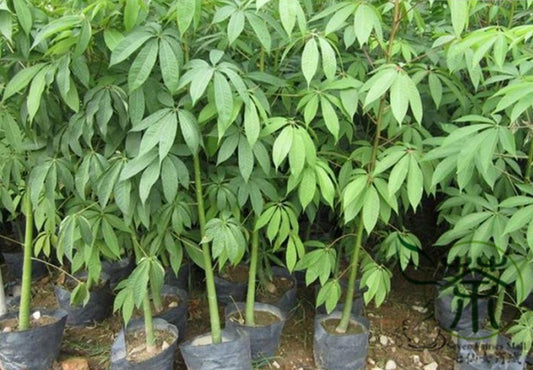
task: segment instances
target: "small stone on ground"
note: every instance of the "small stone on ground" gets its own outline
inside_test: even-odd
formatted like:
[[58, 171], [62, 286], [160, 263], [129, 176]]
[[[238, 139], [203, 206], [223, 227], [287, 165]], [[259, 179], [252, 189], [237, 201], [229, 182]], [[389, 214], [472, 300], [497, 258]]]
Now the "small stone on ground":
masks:
[[393, 370], [397, 369], [397, 366], [394, 360], [389, 360], [386, 362], [385, 369], [386, 370]]
[[76, 358], [71, 358], [61, 362], [61, 369], [64, 370], [89, 370], [89, 365], [87, 359], [79, 357], [74, 357]]
[[435, 362], [433, 362], [425, 366], [424, 367], [423, 369], [426, 370], [437, 370], [438, 366], [439, 365]]

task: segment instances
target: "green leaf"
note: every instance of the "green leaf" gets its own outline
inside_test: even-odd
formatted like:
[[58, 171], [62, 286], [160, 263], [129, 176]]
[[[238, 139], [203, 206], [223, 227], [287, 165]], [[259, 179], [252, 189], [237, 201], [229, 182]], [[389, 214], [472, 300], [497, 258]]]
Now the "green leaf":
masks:
[[13, 25], [11, 13], [7, 11], [3, 11], [3, 9], [0, 9], [0, 34], [5, 37], [5, 39], [12, 43], [12, 39]]
[[169, 158], [165, 158], [161, 164], [161, 181], [164, 195], [166, 200], [170, 203], [174, 202], [177, 194], [178, 188], [178, 174], [176, 168], [172, 162]]
[[296, 15], [293, 4], [294, 0], [279, 0], [279, 16], [283, 27], [288, 36], [291, 37], [293, 28], [294, 28], [296, 21]]
[[110, 60], [110, 67], [123, 61], [129, 57], [133, 53], [137, 50], [148, 40], [155, 36], [144, 30], [136, 30], [131, 33], [126, 37], [121, 40], [117, 46], [113, 49]]
[[299, 186], [298, 193], [299, 199], [303, 209], [305, 209], [309, 203], [313, 200], [316, 189], [316, 177], [314, 172], [311, 168], [306, 168], [303, 172], [302, 179]]
[[223, 142], [218, 151], [217, 162], [217, 166], [225, 161], [232, 156], [237, 148], [240, 139], [240, 135], [237, 133], [226, 138]]
[[443, 89], [442, 84], [440, 80], [435, 73], [429, 73], [428, 80], [430, 92], [432, 98], [437, 108], [438, 108], [441, 102], [442, 98], [442, 91]]
[[160, 174], [160, 164], [158, 160], [154, 160], [146, 169], [143, 173], [139, 185], [139, 193], [141, 201], [144, 205], [150, 193], [152, 187], [158, 179]]
[[33, 24], [33, 19], [31, 11], [26, 0], [13, 0], [13, 3], [18, 20], [18, 21], [26, 35], [29, 35]]
[[143, 259], [136, 267], [129, 277], [128, 280], [128, 287], [132, 290], [133, 294], [134, 303], [136, 307], [140, 307], [143, 301], [144, 297], [147, 293], [149, 277], [150, 264], [148, 259]]
[[402, 149], [389, 152], [384, 152], [388, 155], [384, 155], [377, 163], [374, 170], [373, 175], [377, 175], [385, 171], [389, 168], [395, 164], [407, 153]]
[[388, 189], [389, 195], [391, 197], [399, 190], [403, 183], [407, 175], [409, 168], [410, 159], [407, 155], [400, 159], [400, 160], [394, 167], [389, 177]]
[[432, 178], [431, 187], [433, 187], [439, 184], [454, 172], [456, 168], [457, 158], [456, 156], [452, 156], [446, 158], [439, 162], [437, 166], [434, 171]]
[[424, 187], [423, 182], [424, 179], [423, 174], [414, 156], [415, 155], [410, 155], [409, 164], [409, 170], [407, 180], [407, 192], [409, 200], [414, 210], [416, 210], [417, 205], [419, 204], [421, 200]]
[[178, 113], [180, 127], [182, 135], [188, 147], [192, 154], [196, 154], [200, 145], [200, 134], [199, 130], [198, 125], [194, 116], [190, 112], [183, 110], [179, 110]]
[[257, 141], [259, 137], [261, 126], [257, 110], [255, 104], [250, 103], [245, 105], [244, 118], [244, 123], [245, 133], [250, 147], [253, 147]]
[[188, 30], [194, 19], [196, 8], [196, 0], [177, 0], [176, 4], [177, 14], [177, 21], [179, 30], [182, 36]]
[[271, 49], [271, 35], [267, 27], [265, 22], [262, 18], [258, 16], [253, 13], [247, 12], [246, 17], [258, 39], [261, 44], [267, 53], [269, 53]]
[[398, 73], [393, 68], [389, 68], [379, 72], [369, 80], [365, 84], [363, 88], [369, 86], [370, 88], [366, 96], [364, 105], [367, 106], [383, 96], [390, 87], [397, 77]]
[[143, 84], [149, 76], [155, 64], [157, 58], [158, 50], [158, 41], [154, 39], [147, 42], [146, 44], [141, 50], [137, 56], [132, 64], [128, 74], [128, 82], [129, 90], [132, 91], [143, 85]]
[[335, 186], [333, 182], [330, 178], [325, 170], [321, 167], [317, 165], [315, 168], [315, 172], [318, 182], [319, 187], [322, 195], [327, 204], [331, 207], [333, 207], [335, 192]]
[[319, 43], [321, 52], [322, 64], [324, 74], [328, 80], [332, 80], [335, 78], [337, 67], [335, 52], [334, 50], [327, 40], [319, 36]]
[[130, 202], [131, 200], [131, 181], [121, 181], [116, 184], [114, 191], [114, 199], [116, 204], [123, 214], [127, 215], [132, 211]]
[[190, 90], [190, 95], [194, 106], [200, 97], [201, 98], [213, 76], [214, 72], [214, 68], [208, 67], [196, 71], [194, 78], [191, 83]]
[[289, 152], [292, 145], [293, 139], [293, 130], [291, 126], [286, 126], [281, 132], [274, 142], [272, 149], [272, 156], [275, 167], [278, 168], [283, 160], [286, 158]]
[[32, 121], [40, 106], [42, 95], [46, 86], [46, 75], [48, 72], [48, 68], [44, 68], [37, 73], [32, 82], [29, 89], [27, 100], [27, 105], [29, 120]]
[[257, 221], [254, 227], [254, 230], [258, 230], [265, 226], [271, 219], [273, 215], [277, 208], [276, 206], [271, 206], [263, 211], [257, 220]]
[[169, 42], [164, 39], [161, 39], [159, 47], [159, 63], [161, 68], [161, 72], [164, 84], [172, 94], [176, 93], [178, 89], [179, 85], [179, 80], [180, 74], [179, 63], [178, 59]]
[[90, 296], [88, 288], [86, 283], [82, 282], [77, 284], [75, 288], [72, 290], [71, 295], [70, 304], [74, 306], [75, 306], [82, 304], [84, 306], [89, 302]]
[[409, 103], [413, 114], [415, 119], [419, 123], [421, 123], [423, 114], [423, 109], [420, 94], [413, 80], [407, 76], [404, 76], [403, 81], [404, 79], [404, 88], [406, 89], [406, 93], [409, 99]]
[[469, 10], [468, 1], [464, 1], [448, 0], [448, 6], [450, 7], [452, 24], [455, 32], [456, 36], [460, 36], [465, 28], [468, 21], [469, 14]]
[[317, 296], [316, 306], [319, 306], [325, 303], [326, 312], [329, 313], [336, 307], [341, 296], [341, 287], [339, 281], [336, 279], [328, 281], [324, 286], [321, 287]]
[[101, 223], [102, 229], [102, 234], [107, 247], [113, 254], [115, 257], [120, 258], [120, 252], [121, 248], [119, 244], [118, 239], [113, 228], [109, 222], [104, 218]]
[[10, 146], [11, 146], [17, 151], [21, 149], [22, 139], [22, 133], [17, 122], [8, 112], [4, 112], [4, 114], [0, 114], [0, 122], [2, 122], [2, 127], [4, 131], [6, 139]]
[[227, 29], [229, 45], [233, 44], [242, 32], [244, 29], [245, 19], [244, 12], [239, 10], [233, 13], [228, 23], [228, 27]]
[[301, 130], [294, 130], [293, 133], [293, 138], [289, 153], [289, 162], [291, 173], [294, 177], [298, 177], [303, 170], [305, 163], [306, 155], [305, 151], [305, 147], [303, 139], [301, 135]]
[[126, 30], [128, 31], [130, 30], [136, 25], [140, 9], [141, 9], [139, 2], [139, 0], [126, 0], [125, 4], [124, 13], [124, 25]]
[[326, 26], [325, 31], [325, 35], [332, 33], [340, 29], [345, 23], [349, 16], [353, 14], [355, 9], [356, 9], [355, 4], [349, 4], [349, 3], [339, 10], [334, 13], [329, 20]]
[[[176, 136], [178, 123], [177, 120], [177, 115], [173, 112], [164, 120], [162, 122], [159, 133], [159, 160], [162, 161], [168, 154], [173, 145]], [[142, 141], [141, 144], [142, 147]]]
[[110, 51], [113, 51], [116, 47], [121, 41], [124, 37], [118, 30], [112, 28], [108, 28], [106, 29], [105, 29], [103, 34], [104, 38], [104, 41], [106, 45]]
[[399, 74], [392, 84], [390, 91], [391, 106], [392, 112], [394, 117], [398, 122], [401, 125], [405, 116], [406, 115], [409, 103], [409, 97], [405, 93], [405, 81], [406, 77], [402, 74]]
[[123, 181], [128, 179], [134, 176], [145, 169], [158, 155], [156, 149], [149, 152], [134, 158], [125, 164], [121, 172], [120, 176], [119, 181]]
[[[170, 110], [166, 110], [166, 114], [157, 121], [148, 127], [142, 138], [139, 148], [139, 155], [142, 155], [148, 152], [152, 149], [159, 143], [161, 139], [165, 134], [165, 122], [175, 120], [177, 116]], [[176, 125], [175, 121], [173, 125]]]
[[265, 5], [271, 1], [272, 0], [256, 0], [256, 9], [258, 10], [260, 9]]
[[270, 242], [272, 242], [276, 237], [280, 228], [281, 218], [281, 210], [279, 209], [274, 209], [275, 211], [272, 215], [268, 224], [266, 235]]
[[[231, 88], [227, 80], [222, 73], [217, 72], [214, 76], [215, 103], [218, 114], [219, 121], [226, 127], [232, 120], [234, 104], [233, 103], [233, 96]], [[219, 137], [223, 136], [224, 132], [219, 132]]]
[[58, 33], [71, 29], [79, 24], [82, 19], [79, 15], [68, 15], [52, 21], [44, 26], [39, 31], [35, 36], [34, 41], [31, 48], [34, 48], [42, 42], [51, 36]]
[[100, 204], [102, 208], [107, 205], [113, 191], [113, 189], [117, 181], [122, 169], [122, 163], [117, 162], [105, 172], [99, 180], [97, 188], [97, 194]]
[[337, 142], [339, 135], [339, 123], [337, 115], [330, 102], [322, 95], [320, 98], [322, 114], [327, 128], [336, 140]]
[[369, 37], [371, 32], [373, 28], [380, 24], [380, 20], [378, 19], [374, 10], [371, 6], [370, 6], [363, 3], [359, 5], [354, 15], [354, 20], [353, 24], [355, 33], [357, 37], [358, 41], [361, 46], [368, 42]]
[[254, 164], [254, 158], [252, 150], [247, 140], [241, 135], [238, 146], [238, 159], [239, 169], [242, 177], [244, 178], [245, 182], [249, 182], [248, 181], [253, 170]]
[[33, 66], [25, 68], [19, 71], [15, 76], [11, 78], [4, 91], [3, 100], [7, 99], [16, 93], [17, 93], [26, 87], [34, 77], [45, 65], [44, 63], [40, 63]]
[[533, 222], [533, 205], [531, 205], [520, 209], [514, 212], [512, 216], [509, 220], [505, 228], [504, 233], [507, 234], [515, 231]]
[[301, 58], [301, 66], [302, 72], [309, 86], [311, 81], [316, 73], [318, 67], [319, 59], [319, 53], [316, 41], [314, 37], [311, 37], [306, 43], [303, 50]]
[[368, 234], [373, 230], [377, 222], [378, 216], [379, 216], [380, 202], [378, 193], [374, 187], [370, 186], [367, 191], [363, 207], [362, 219], [363, 219], [364, 226]]

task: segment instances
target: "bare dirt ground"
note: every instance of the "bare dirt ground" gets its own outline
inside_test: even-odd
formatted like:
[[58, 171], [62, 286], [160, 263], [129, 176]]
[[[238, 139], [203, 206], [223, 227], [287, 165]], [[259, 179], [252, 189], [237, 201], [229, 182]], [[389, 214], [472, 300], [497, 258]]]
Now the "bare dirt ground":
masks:
[[[384, 369], [393, 362], [397, 369], [422, 369], [432, 363], [438, 365], [437, 369], [453, 370], [455, 361], [455, 345], [452, 337], [439, 327], [433, 316], [433, 307], [435, 292], [434, 286], [412, 283], [396, 272], [392, 285], [391, 293], [381, 307], [377, 308], [372, 304], [365, 308], [365, 314], [371, 322], [368, 362], [366, 369], [371, 370]], [[284, 329], [280, 348], [275, 357], [262, 359], [253, 364], [255, 369], [312, 370], [316, 368], [313, 359], [313, 349], [314, 291], [313, 287], [304, 287], [299, 289], [299, 302], [287, 321]], [[60, 356], [54, 369], [61, 369], [65, 361], [72, 357], [81, 358], [92, 369], [107, 369], [109, 365], [110, 346], [121, 325], [121, 321], [119, 315], [115, 315], [104, 322], [81, 328], [67, 328], [63, 339]], [[188, 330], [185, 334], [186, 339], [208, 331], [209, 325], [206, 299], [200, 289], [192, 290], [189, 306]], [[53, 291], [54, 278], [47, 277], [33, 284], [33, 307], [52, 308], [57, 307]], [[431, 271], [411, 271], [411, 275], [422, 279], [427, 278]], [[178, 352], [175, 369], [187, 369]], [[84, 365], [80, 365], [76, 370], [82, 370]]]

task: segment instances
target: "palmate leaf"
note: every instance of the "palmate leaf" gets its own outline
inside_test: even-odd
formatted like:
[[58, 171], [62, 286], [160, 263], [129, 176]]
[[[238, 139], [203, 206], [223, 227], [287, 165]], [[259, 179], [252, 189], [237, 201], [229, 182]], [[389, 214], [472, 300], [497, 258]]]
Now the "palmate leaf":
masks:
[[33, 18], [31, 10], [26, 0], [13, 0], [13, 4], [18, 21], [26, 35], [29, 35], [31, 29], [33, 24]]
[[328, 131], [332, 134], [336, 142], [339, 137], [339, 129], [340, 131], [339, 121], [335, 110], [329, 100], [322, 95], [320, 99], [322, 114]]
[[132, 91], [140, 87], [146, 80], [149, 76], [155, 64], [158, 55], [159, 43], [155, 38], [147, 42], [142, 48], [134, 60], [130, 68], [128, 75], [128, 82], [129, 90]]
[[245, 20], [245, 16], [243, 11], [238, 10], [232, 14], [228, 23], [227, 31], [228, 37], [229, 45], [232, 45], [244, 30]]
[[27, 86], [35, 76], [46, 64], [44, 63], [39, 63], [29, 67], [25, 68], [20, 71], [13, 77], [10, 80], [5, 88], [3, 96], [3, 100], [7, 99], [13, 95], [19, 92]]
[[364, 102], [365, 107], [382, 97], [391, 86], [397, 77], [399, 73], [393, 68], [387, 68], [380, 71], [374, 76], [365, 83], [362, 89], [364, 90], [369, 89]]
[[289, 152], [292, 145], [293, 139], [293, 128], [290, 126], [286, 126], [281, 132], [276, 139], [273, 146], [272, 151], [272, 156], [275, 167], [278, 168], [283, 160], [286, 158]]
[[194, 19], [196, 10], [197, 9], [196, 4], [197, 0], [177, 0], [176, 6], [177, 12], [176, 11], [177, 17], [177, 21], [179, 30], [182, 36], [188, 30], [192, 23]]
[[[234, 105], [233, 100], [233, 96], [231, 87], [226, 78], [222, 73], [215, 72], [214, 77], [214, 82], [215, 104], [218, 114], [218, 119], [221, 126], [227, 128], [231, 122], [233, 114]], [[223, 136], [225, 132], [219, 132], [219, 137]]]
[[303, 209], [305, 209], [313, 199], [317, 188], [317, 183], [316, 176], [314, 170], [310, 168], [306, 168], [302, 174], [302, 179], [299, 186], [298, 193], [299, 199]]
[[402, 74], [399, 74], [392, 84], [390, 91], [390, 99], [391, 107], [393, 115], [400, 125], [401, 125], [406, 114], [408, 109], [409, 101], [409, 96], [405, 92], [406, 83], [405, 79], [409, 78]]
[[367, 191], [365, 195], [364, 203], [362, 213], [362, 218], [365, 229], [369, 235], [374, 228], [377, 222], [379, 214], [380, 208], [380, 199], [377, 190], [373, 186], [369, 186]]
[[161, 70], [163, 81], [168, 90], [173, 94], [178, 90], [179, 86], [180, 67], [178, 58], [170, 43], [163, 38], [160, 42], [159, 47], [159, 62]]
[[137, 50], [148, 40], [155, 37], [153, 34], [143, 29], [134, 31], [120, 41], [118, 45], [113, 49], [111, 56], [110, 63], [110, 67], [123, 61], [126, 59]]
[[255, 34], [261, 44], [267, 53], [270, 53], [272, 43], [270, 31], [268, 29], [266, 23], [264, 19], [251, 12], [246, 12], [245, 15]]
[[311, 81], [316, 73], [318, 68], [319, 60], [319, 53], [317, 43], [314, 37], [311, 37], [306, 43], [303, 50], [301, 58], [301, 69], [308, 86], [310, 85]]

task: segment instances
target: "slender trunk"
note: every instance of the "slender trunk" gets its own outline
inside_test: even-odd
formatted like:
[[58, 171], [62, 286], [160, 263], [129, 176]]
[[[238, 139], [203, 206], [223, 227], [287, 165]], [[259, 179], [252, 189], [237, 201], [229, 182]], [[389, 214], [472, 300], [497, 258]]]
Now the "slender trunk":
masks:
[[494, 311], [494, 318], [493, 316], [494, 321], [493, 326], [495, 326], [494, 331], [494, 335], [490, 339], [490, 343], [488, 353], [494, 353], [497, 347], [498, 336], [498, 332], [501, 327], [501, 321], [503, 310], [504, 301], [505, 295], [505, 288], [501, 287], [497, 297], [496, 305]]
[[525, 178], [526, 183], [531, 181], [531, 172], [533, 164], [533, 139], [531, 139], [530, 144], [529, 152], [527, 161], [526, 165]]
[[153, 320], [152, 313], [150, 305], [151, 305], [148, 291], [146, 293], [143, 300], [144, 320], [145, 324], [146, 346], [147, 353], [151, 353], [155, 352], [155, 339], [153, 325]]
[[257, 268], [258, 262], [258, 256], [259, 232], [255, 228], [252, 234], [251, 251], [251, 256], [249, 270], [249, 276], [246, 301], [245, 318], [245, 322], [247, 326], [255, 326], [254, 311], [255, 296], [256, 282]]
[[[209, 310], [210, 323], [211, 329], [212, 343], [215, 344], [221, 343], [221, 329], [215, 285], [213, 268], [211, 260], [211, 253], [209, 243], [203, 242], [202, 247], [207, 294]], [[206, 221], [203, 197], [203, 191], [201, 177], [201, 169], [198, 154], [194, 154], [194, 168], [196, 195], [197, 201], [198, 215], [202, 242], [205, 235], [205, 229]]]
[[359, 255], [361, 248], [363, 232], [363, 226], [362, 215], [359, 220], [359, 223], [357, 228], [356, 239], [350, 265], [350, 272], [344, 305], [344, 308], [342, 314], [341, 319], [336, 329], [336, 332], [341, 334], [346, 332], [348, 328], [350, 320], [351, 312], [353, 304], [353, 299], [355, 290], [355, 286], [359, 260]]
[[7, 313], [7, 307], [5, 295], [4, 285], [1, 268], [0, 269], [0, 316], [1, 316]]
[[31, 284], [32, 272], [32, 261], [33, 235], [33, 212], [28, 188], [24, 198], [23, 203], [25, 218], [25, 228], [24, 251], [21, 292], [19, 312], [19, 330], [25, 330], [29, 329], [30, 323]]
[[156, 312], [161, 312], [163, 308], [162, 301], [162, 299], [160, 295], [154, 294], [156, 293], [152, 291], [152, 301], [154, 308]]

